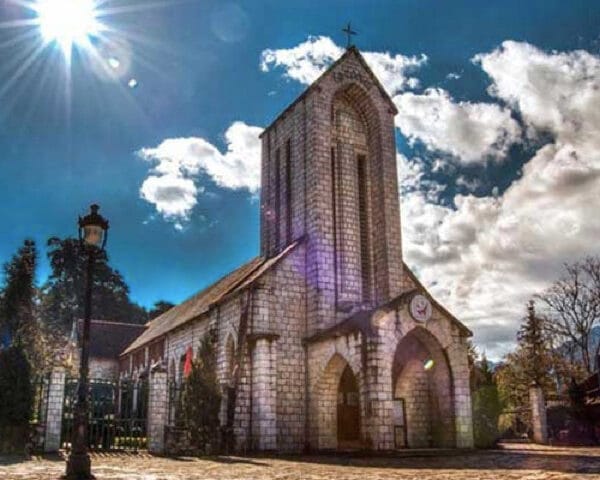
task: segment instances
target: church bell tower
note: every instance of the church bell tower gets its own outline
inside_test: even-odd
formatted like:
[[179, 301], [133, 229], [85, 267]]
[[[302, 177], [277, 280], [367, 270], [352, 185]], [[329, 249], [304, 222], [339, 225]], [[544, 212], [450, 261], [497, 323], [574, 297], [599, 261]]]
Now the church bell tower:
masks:
[[392, 101], [355, 47], [351, 47], [262, 133], [261, 248], [262, 255], [269, 257], [276, 255], [294, 241], [303, 241], [306, 251], [306, 280], [308, 303], [308, 331], [318, 331], [332, 326], [357, 311], [377, 307], [401, 293], [402, 258], [395, 141], [393, 118], [397, 111]]

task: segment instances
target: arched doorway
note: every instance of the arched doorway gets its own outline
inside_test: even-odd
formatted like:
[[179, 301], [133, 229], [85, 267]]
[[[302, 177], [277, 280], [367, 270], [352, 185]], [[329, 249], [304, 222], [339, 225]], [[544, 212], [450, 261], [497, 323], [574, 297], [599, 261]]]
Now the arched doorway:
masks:
[[452, 377], [449, 363], [443, 349], [435, 337], [423, 327], [416, 327], [399, 342], [394, 359], [393, 372], [394, 414], [395, 442], [397, 448], [412, 448], [455, 447], [455, 428], [453, 403]]
[[360, 438], [360, 420], [359, 393], [357, 381], [350, 367], [347, 364], [339, 381], [337, 403], [337, 432], [338, 448], [355, 448], [359, 446]]
[[[336, 352], [320, 373], [316, 382], [312, 387], [310, 392], [311, 410], [311, 443], [317, 450], [332, 450], [342, 448], [354, 448], [360, 446], [361, 421], [360, 404], [361, 379], [343, 356]], [[351, 429], [346, 425], [343, 419], [353, 422]]]

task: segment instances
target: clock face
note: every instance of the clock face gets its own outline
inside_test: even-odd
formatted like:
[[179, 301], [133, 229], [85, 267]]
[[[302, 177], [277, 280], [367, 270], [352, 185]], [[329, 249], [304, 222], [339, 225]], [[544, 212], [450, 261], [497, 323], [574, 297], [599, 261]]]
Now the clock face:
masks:
[[424, 295], [418, 294], [412, 298], [409, 308], [411, 316], [418, 322], [425, 322], [429, 320], [432, 314], [432, 307], [430, 302]]

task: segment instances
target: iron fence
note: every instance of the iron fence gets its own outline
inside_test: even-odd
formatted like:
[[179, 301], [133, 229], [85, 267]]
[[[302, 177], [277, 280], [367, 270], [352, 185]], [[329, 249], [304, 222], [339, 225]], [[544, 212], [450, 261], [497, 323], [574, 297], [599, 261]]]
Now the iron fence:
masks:
[[[131, 450], [135, 451], [146, 448], [147, 441], [146, 432], [146, 424], [148, 400], [148, 384], [146, 380], [126, 381], [113, 382], [101, 379], [91, 379], [88, 394], [89, 409], [88, 432], [88, 449], [93, 450]], [[61, 442], [63, 448], [70, 449], [73, 430], [73, 418], [78, 386], [78, 379], [66, 379], [65, 388]]]

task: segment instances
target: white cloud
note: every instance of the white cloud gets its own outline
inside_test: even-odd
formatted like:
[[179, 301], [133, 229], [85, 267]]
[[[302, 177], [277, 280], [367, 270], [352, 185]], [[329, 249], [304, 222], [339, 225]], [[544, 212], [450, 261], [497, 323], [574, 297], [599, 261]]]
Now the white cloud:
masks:
[[270, 68], [281, 67], [285, 68], [285, 75], [289, 78], [306, 85], [310, 84], [318, 78], [321, 73], [323, 73], [330, 64], [342, 55], [343, 49], [335, 44], [329, 37], [320, 36], [315, 37], [310, 36], [308, 40], [292, 48], [286, 49], [267, 49], [262, 52], [260, 67], [263, 72], [268, 72]]
[[430, 150], [449, 153], [465, 164], [484, 163], [489, 158], [502, 159], [505, 155], [510, 145], [518, 141], [520, 136], [520, 128], [515, 120], [511, 118], [511, 111], [495, 104], [462, 102], [456, 102], [443, 89], [427, 89], [422, 95], [409, 92], [397, 95], [393, 99], [399, 111], [394, 122], [411, 142], [420, 141]]
[[505, 41], [500, 47], [490, 53], [477, 55], [474, 59], [490, 77], [493, 82], [489, 89], [490, 94], [502, 99], [521, 112], [525, 122], [536, 131], [549, 131], [555, 135], [557, 145], [563, 146], [570, 145], [577, 150], [584, 150], [597, 159], [600, 149], [600, 57], [582, 50], [570, 52], [557, 52], [547, 53], [529, 44], [510, 41]]
[[141, 198], [155, 205], [157, 212], [162, 215], [165, 219], [172, 220], [176, 222], [187, 219], [192, 209], [197, 203], [198, 187], [194, 184], [193, 180], [174, 175], [167, 174], [159, 176], [155, 175], [150, 175], [143, 183], [140, 189]]
[[474, 192], [482, 187], [482, 182], [477, 178], [468, 178], [463, 174], [457, 176], [455, 182], [457, 186], [462, 187], [469, 192]]
[[399, 191], [401, 195], [407, 195], [415, 192], [419, 192], [430, 202], [437, 203], [446, 186], [434, 181], [425, 178], [425, 167], [423, 159], [416, 157], [409, 159], [402, 154], [397, 152], [397, 167]]
[[498, 198], [490, 197], [459, 196], [455, 198], [456, 210], [429, 202], [422, 192], [414, 191], [403, 195], [402, 204], [404, 254], [408, 263], [416, 268], [421, 279], [432, 288], [432, 293], [473, 329], [477, 343], [488, 349], [492, 356], [500, 356], [514, 341], [514, 335], [526, 301], [532, 294], [540, 291], [557, 275], [563, 262], [572, 260], [589, 253], [600, 253], [600, 223], [597, 219], [600, 185], [600, 170], [589, 168], [584, 172], [577, 166], [557, 163], [552, 153], [543, 149], [525, 166], [523, 176]]
[[141, 158], [153, 164], [150, 174], [144, 181], [140, 189], [141, 198], [155, 205], [158, 212], [167, 220], [174, 221], [176, 226], [188, 220], [192, 210], [197, 203], [197, 196], [205, 190], [197, 187], [195, 183], [201, 173], [208, 175], [220, 187], [234, 190], [245, 189], [254, 195], [260, 187], [260, 141], [258, 137], [263, 130], [259, 127], [251, 126], [239, 121], [233, 123], [225, 133], [227, 149], [223, 154], [218, 148], [203, 138], [197, 137], [176, 138], [166, 139], [155, 148], [143, 148], [137, 152]]
[[586, 52], [546, 53], [525, 43], [505, 42], [501, 48], [475, 58], [493, 81], [489, 91], [520, 111], [531, 135], [537, 136], [542, 132], [550, 133], [554, 140], [538, 149], [523, 168], [522, 175], [500, 196], [496, 190], [491, 197], [456, 196], [454, 209], [430, 203], [423, 192], [412, 190], [403, 193], [402, 206], [404, 254], [409, 264], [415, 266], [421, 278], [438, 298], [475, 331], [475, 341], [493, 357], [498, 357], [513, 345], [519, 319], [524, 315], [524, 303], [534, 293], [541, 291], [559, 274], [563, 262], [574, 260], [586, 254], [600, 254], [600, 221], [597, 213], [600, 206], [600, 87], [600, 58]]
[[[310, 36], [306, 41], [294, 47], [287, 49], [267, 49], [262, 52], [260, 66], [262, 71], [267, 72], [273, 68], [280, 67], [284, 69], [285, 76], [306, 85], [310, 84], [314, 81], [336, 60], [343, 54], [345, 50], [333, 42], [330, 37], [320, 36], [316, 37]], [[364, 58], [389, 94], [393, 95], [408, 88], [416, 88], [419, 84], [418, 79], [409, 76], [409, 73], [425, 64], [428, 60], [425, 55], [408, 57], [399, 54], [393, 55], [387, 52], [362, 52]]]

